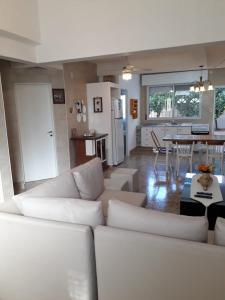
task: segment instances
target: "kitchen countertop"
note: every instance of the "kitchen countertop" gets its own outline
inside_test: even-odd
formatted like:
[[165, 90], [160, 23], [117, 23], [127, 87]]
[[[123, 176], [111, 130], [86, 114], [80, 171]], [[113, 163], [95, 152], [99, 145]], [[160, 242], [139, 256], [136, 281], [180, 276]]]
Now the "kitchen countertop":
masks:
[[95, 140], [106, 137], [107, 136], [109, 135], [107, 134], [96, 134], [93, 136], [85, 136], [83, 135], [72, 137], [71, 140]]
[[144, 124], [140, 126], [143, 127], [191, 127], [192, 125], [192, 123], [182, 123], [178, 124], [164, 123], [161, 123], [157, 124]]

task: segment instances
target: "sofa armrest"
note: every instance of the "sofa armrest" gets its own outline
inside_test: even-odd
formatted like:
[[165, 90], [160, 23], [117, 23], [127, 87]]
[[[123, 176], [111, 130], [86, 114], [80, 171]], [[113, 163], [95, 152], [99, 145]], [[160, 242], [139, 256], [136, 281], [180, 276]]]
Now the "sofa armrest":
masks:
[[[81, 294], [85, 294], [88, 299], [92, 300], [96, 299], [96, 292], [95, 269], [94, 257], [93, 236], [91, 229], [87, 226], [38, 219], [15, 215], [4, 213], [0, 213], [0, 246], [1, 244], [0, 259], [1, 264], [0, 273], [0, 282], [1, 298], [15, 300], [21, 299], [26, 300], [30, 299], [34, 300], [49, 299], [75, 299], [79, 298]], [[43, 298], [39, 297], [43, 294]]]

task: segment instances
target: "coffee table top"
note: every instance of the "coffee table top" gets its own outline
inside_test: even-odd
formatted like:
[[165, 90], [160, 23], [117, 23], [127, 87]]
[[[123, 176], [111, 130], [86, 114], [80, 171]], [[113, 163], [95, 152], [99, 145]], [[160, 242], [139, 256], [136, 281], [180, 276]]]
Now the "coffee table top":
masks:
[[[190, 188], [192, 181], [192, 177], [197, 174], [195, 173], [187, 173], [185, 177], [184, 183], [184, 187], [181, 196], [181, 201], [190, 202], [194, 203], [199, 202], [190, 198]], [[216, 205], [218, 205], [225, 206], [225, 177], [221, 175], [215, 175], [217, 178], [220, 185], [221, 192], [223, 197], [224, 201], [216, 203]]]

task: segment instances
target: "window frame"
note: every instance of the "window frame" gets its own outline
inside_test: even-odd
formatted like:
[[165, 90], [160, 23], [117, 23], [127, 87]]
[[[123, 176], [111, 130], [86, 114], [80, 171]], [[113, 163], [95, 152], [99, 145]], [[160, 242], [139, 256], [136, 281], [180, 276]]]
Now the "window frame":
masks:
[[178, 83], [180, 84], [169, 84], [159, 85], [149, 86], [151, 85], [146, 86], [147, 90], [146, 96], [147, 94], [146, 103], [146, 114], [147, 118], [146, 119], [147, 121], [156, 120], [178, 120], [198, 120], [202, 118], [202, 94], [200, 91], [199, 96], [200, 94], [199, 101], [199, 116], [197, 117], [175, 117], [174, 114], [174, 96], [172, 100], [172, 106], [171, 104], [172, 110], [172, 116], [170, 117], [158, 117], [160, 118], [154, 117], [149, 117], [149, 89], [152, 88], [166, 87], [171, 86], [173, 89], [173, 95], [175, 95], [175, 86], [184, 85], [190, 85], [190, 83], [182, 83], [184, 84]]

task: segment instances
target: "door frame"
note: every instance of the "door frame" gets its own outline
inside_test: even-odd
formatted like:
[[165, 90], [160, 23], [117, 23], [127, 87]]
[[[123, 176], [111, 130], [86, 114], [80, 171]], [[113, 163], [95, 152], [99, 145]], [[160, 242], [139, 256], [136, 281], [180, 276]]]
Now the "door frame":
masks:
[[126, 108], [126, 156], [129, 156], [130, 152], [128, 148], [128, 129], [129, 131], [128, 125], [129, 109], [129, 104], [128, 93], [128, 89], [125, 88], [121, 88], [120, 91], [120, 96], [123, 95], [125, 95], [126, 101], [125, 100]]
[[48, 86], [49, 93], [50, 109], [50, 116], [52, 125], [53, 135], [53, 141], [54, 155], [55, 175], [56, 177], [58, 174], [58, 160], [56, 146], [56, 139], [55, 124], [53, 107], [52, 94], [52, 88], [51, 83], [31, 82], [29, 83], [25, 82], [23, 83], [15, 83], [14, 86], [15, 107], [16, 111], [17, 120], [18, 124], [19, 140], [20, 155], [22, 164], [23, 183], [25, 184], [26, 183], [25, 178], [24, 164], [23, 157], [23, 152], [21, 136], [21, 128], [19, 119], [18, 114], [18, 106], [16, 94], [16, 86], [27, 85], [39, 85], [39, 86], [43, 85]]

